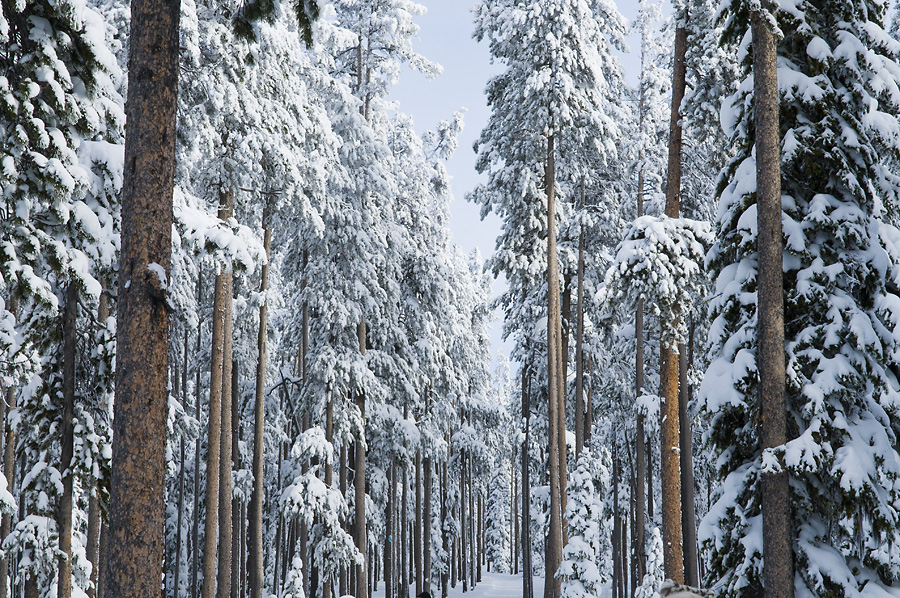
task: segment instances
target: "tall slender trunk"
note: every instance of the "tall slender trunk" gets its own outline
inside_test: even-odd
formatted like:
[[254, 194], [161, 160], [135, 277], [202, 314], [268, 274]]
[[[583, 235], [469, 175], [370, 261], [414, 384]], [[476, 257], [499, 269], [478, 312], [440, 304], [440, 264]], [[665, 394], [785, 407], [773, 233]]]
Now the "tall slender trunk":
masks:
[[[757, 183], [759, 246], [757, 358], [759, 370], [760, 440], [762, 450], [782, 446], [787, 442], [784, 331], [783, 270], [783, 245], [781, 187], [780, 125], [776, 39], [759, 14], [753, 11], [751, 18], [753, 56]], [[763, 534], [763, 549], [766, 565], [763, 576], [766, 598], [793, 598], [794, 584], [790, 490], [788, 472], [761, 473]], [[776, 7], [768, 0], [762, 6], [774, 13]]]
[[125, 109], [128, 131], [125, 143], [122, 201], [121, 246], [119, 269], [115, 415], [113, 420], [108, 553], [105, 588], [115, 598], [147, 598], [158, 594], [163, 570], [165, 475], [169, 311], [164, 280], [170, 271], [175, 154], [180, 2], [173, 0], [132, 0], [131, 7], [128, 96]]
[[463, 593], [467, 592], [469, 588], [466, 565], [466, 561], [467, 523], [466, 477], [466, 460], [467, 454], [465, 450], [461, 450], [460, 455], [459, 491], [460, 501], [460, 518], [459, 555], [459, 576], [462, 582], [462, 589]]
[[[584, 275], [585, 261], [584, 257], [585, 239], [585, 233], [583, 223], [579, 235], [577, 274], [577, 287], [576, 298], [577, 304], [576, 327], [576, 350], [575, 361], [576, 369], [575, 392], [575, 412], [576, 460], [584, 448], [584, 428], [585, 424], [584, 405], [584, 367], [583, 358], [584, 314]], [[583, 175], [580, 186], [580, 208], [584, 210], [585, 192], [585, 180]]]
[[532, 555], [530, 505], [531, 492], [529, 468], [530, 418], [530, 393], [531, 389], [530, 374], [530, 364], [524, 364], [522, 371], [522, 415], [524, 422], [524, 438], [521, 453], [521, 470], [522, 480], [521, 503], [521, 533], [520, 538], [522, 557], [523, 585], [523, 598], [534, 598]]
[[[399, 598], [408, 598], [409, 591], [408, 546], [408, 468], [405, 463], [402, 468], [401, 483], [401, 495], [399, 529], [400, 529], [400, 579]], [[404, 420], [407, 416], [406, 411], [404, 408]]]
[[[677, 583], [684, 583], [681, 512], [681, 480], [679, 450], [679, 372], [677, 348], [664, 338], [660, 345], [660, 384], [661, 410], [660, 416], [661, 454], [661, 473], [663, 493], [662, 517], [663, 521], [664, 568], [666, 576]], [[676, 27], [674, 56], [672, 104], [669, 132], [668, 170], [665, 215], [671, 218], [680, 217], [682, 154], [682, 133], [680, 109], [685, 90], [685, 56], [687, 41], [687, 31], [683, 25], [685, 19], [681, 18]]]
[[[15, 452], [16, 436], [8, 414], [16, 407], [16, 391], [14, 386], [10, 385], [5, 391], [5, 402], [2, 406], [4, 411], [0, 422], [3, 432], [3, 473], [6, 479], [7, 490], [11, 495], [14, 489], [15, 467]], [[4, 552], [0, 557], [0, 598], [8, 598], [7, 583], [14, 584], [14, 580], [10, 578], [10, 555]], [[4, 512], [0, 518], [0, 542], [10, 534], [12, 525], [12, 515]], [[13, 291], [8, 300], [7, 310], [16, 320], [18, 316], [18, 299]]]
[[545, 585], [544, 598], [560, 598], [560, 581], [555, 575], [562, 561], [563, 541], [563, 489], [565, 462], [564, 427], [559, 426], [565, 417], [559, 413], [563, 406], [561, 374], [561, 342], [558, 269], [555, 218], [555, 136], [551, 133], [548, 138], [545, 172], [545, 186], [547, 199], [548, 291], [548, 324], [547, 328], [548, 362], [549, 427], [548, 434], [550, 501], [549, 533], [546, 541], [545, 558]]
[[394, 464], [392, 461], [388, 475], [388, 480], [389, 494], [386, 502], [385, 525], [384, 554], [383, 556], [384, 566], [385, 598], [393, 598], [393, 571], [392, 567], [393, 539], [392, 532], [394, 492], [395, 488], [391, 482], [395, 468]]
[[[645, 424], [645, 417], [643, 413], [638, 413], [636, 417], [635, 451], [636, 459], [635, 467], [636, 471], [635, 500], [637, 504], [635, 515], [635, 550], [637, 557], [637, 565], [638, 583], [642, 582], [646, 569], [646, 557], [644, 547], [645, 519], [644, 519], [646, 499], [645, 488], [646, 467], [645, 450], [646, 443]], [[639, 300], [635, 315], [635, 395], [637, 399], [642, 396], [644, 385], [644, 309], [643, 302]], [[637, 216], [641, 217], [643, 213], [644, 168], [641, 155], [641, 165], [638, 175]], [[641, 118], [643, 118], [643, 96], [641, 96]], [[648, 491], [652, 494], [652, 488]]]
[[[231, 571], [233, 562], [232, 545], [232, 437], [234, 423], [232, 419], [233, 383], [232, 375], [233, 365], [233, 271], [229, 271], [226, 276], [225, 313], [225, 323], [223, 343], [223, 366], [222, 383], [220, 453], [219, 469], [220, 485], [219, 512], [219, 537], [217, 579], [217, 598], [230, 598], [231, 590]], [[230, 202], [233, 208], [233, 192], [229, 190]]]
[[424, 485], [423, 540], [423, 558], [424, 580], [423, 591], [431, 594], [432, 552], [431, 553], [432, 517], [432, 460], [430, 456], [426, 456], [423, 461], [424, 479]]
[[[199, 542], [200, 498], [200, 465], [201, 443], [199, 435], [195, 442], [193, 482], [193, 498], [192, 547], [193, 545], [191, 584], [191, 598], [197, 598], [199, 590], [199, 560], [201, 552]], [[195, 419], [201, 421], [200, 405], [201, 389], [201, 369], [198, 364], [196, 371], [194, 395]], [[202, 267], [198, 265], [197, 284], [197, 303], [199, 307], [202, 302]], [[202, 345], [202, 320], [198, 320], [196, 355], [200, 353]]]
[[[365, 475], [366, 451], [365, 431], [366, 425], [366, 408], [365, 394], [360, 390], [355, 397], [362, 424], [361, 428], [363, 436], [356, 440], [355, 461], [355, 514], [357, 538], [356, 538], [357, 548], [364, 556], [368, 554], [367, 543], [365, 499], [366, 480]], [[366, 584], [366, 563], [364, 559], [356, 568], [356, 577], [355, 598], [368, 598], [368, 590]], [[361, 320], [357, 329], [360, 353], [365, 356], [367, 328], [365, 320]]]
[[416, 590], [416, 596], [418, 596], [423, 592], [424, 584], [422, 562], [422, 536], [421, 531], [423, 526], [422, 515], [422, 491], [421, 478], [422, 476], [421, 449], [417, 449], [415, 460], [415, 519], [413, 543], [415, 568]]
[[[231, 498], [231, 526], [232, 530], [231, 555], [230, 598], [239, 598], [241, 579], [240, 574], [241, 570], [240, 549], [242, 530], [240, 514], [241, 502], [236, 496]], [[240, 406], [239, 365], [236, 359], [232, 362], [231, 405], [231, 420], [232, 424], [231, 445], [231, 451], [233, 466], [233, 470], [238, 471], [242, 470], [242, 464], [239, 451], [240, 435]]]
[[[204, 504], [206, 516], [204, 524], [203, 577], [202, 598], [213, 598], [216, 594], [216, 579], [218, 524], [220, 491], [220, 469], [222, 422], [222, 403], [225, 367], [225, 351], [224, 340], [227, 332], [226, 317], [231, 292], [227, 273], [218, 273], [215, 278], [211, 355], [211, 369], [208, 414], [208, 440], [206, 464], [206, 491]], [[233, 194], [223, 192], [218, 215], [220, 220], [227, 220], [233, 214]]]
[[[334, 409], [333, 400], [333, 393], [329, 393], [329, 397], [326, 407], [326, 417], [325, 430], [326, 440], [332, 447], [332, 455], [333, 453], [333, 413]], [[329, 571], [323, 571], [323, 590], [322, 594], [323, 598], [330, 598], [332, 594], [331, 590], [332, 582], [332, 573]], [[331, 458], [325, 463], [324, 474], [324, 485], [330, 488], [333, 482], [333, 468]]]
[[[264, 485], [264, 436], [265, 414], [265, 382], [267, 363], [267, 306], [266, 293], [268, 289], [269, 260], [271, 253], [271, 240], [272, 234], [271, 221], [273, 205], [273, 199], [270, 195], [266, 200], [263, 216], [264, 238], [264, 248], [267, 260], [261, 271], [260, 293], [263, 298], [259, 308], [259, 326], [257, 342], [258, 356], [256, 378], [254, 412], [254, 446], [252, 467], [254, 479], [254, 484], [250, 502], [248, 541], [249, 556], [248, 563], [250, 598], [263, 598], [263, 517]], [[301, 558], [307, 558], [304, 552]]]
[[[447, 509], [447, 502], [446, 498], [448, 490], [448, 465], [447, 463], [448, 459], [444, 459], [442, 466], [442, 477], [440, 498], [440, 513], [442, 544], [442, 550], [444, 555], [450, 555], [450, 549], [448, 532], [446, 527], [448, 514]], [[441, 575], [441, 592], [442, 598], [448, 598], [449, 590], [448, 586], [449, 580], [449, 568], [445, 567]], [[449, 433], [445, 439], [449, 447]]]
[[[347, 487], [348, 443], [346, 439], [342, 439], [341, 443], [339, 461], [339, 487], [341, 495], [347, 501]], [[348, 592], [348, 565], [342, 564], [339, 569], [339, 580], [338, 587], [340, 596], [345, 596]], [[342, 522], [345, 529], [349, 526], [346, 519]]]
[[588, 384], [586, 401], [584, 419], [584, 443], [589, 446], [592, 434], [592, 426], [593, 404], [592, 400], [593, 394], [592, 372], [593, 370], [592, 364], [593, 364], [592, 358], [588, 356], [585, 363], [586, 376]]
[[612, 458], [613, 462], [613, 524], [612, 541], [613, 577], [612, 582], [613, 598], [624, 598], [621, 592], [621, 575], [622, 571], [621, 562], [622, 559], [620, 541], [621, 534], [620, 529], [621, 524], [620, 520], [619, 497], [619, 469], [617, 453], [617, 443], [614, 442]]
[[694, 486], [692, 448], [692, 427], [688, 406], [690, 400], [689, 389], [687, 382], [688, 370], [688, 353], [685, 346], [681, 345], [679, 349], [679, 373], [681, 381], [679, 400], [680, 442], [681, 489], [684, 566], [685, 570], [685, 584], [695, 587], [699, 586], [699, 565], [694, 498]]
[[74, 425], [77, 333], [76, 328], [78, 293], [76, 282], [70, 281], [67, 288], [63, 319], [63, 407], [61, 429], [61, 454], [59, 470], [62, 475], [62, 492], [59, 499], [58, 508], [59, 550], [60, 550], [57, 594], [58, 598], [70, 598], [72, 593], [72, 538], [73, 526], [72, 517], [74, 482], [72, 463], [74, 452]]
[[[176, 554], [172, 564], [173, 572], [173, 586], [172, 597], [177, 598], [179, 594], [181, 565], [183, 509], [185, 454], [184, 438], [182, 437], [179, 444], [180, 448], [178, 492], [175, 538]], [[178, 359], [173, 360], [172, 375], [172, 388], [177, 392], [181, 389]], [[185, 406], [185, 395], [180, 393], [179, 398], [180, 403]]]

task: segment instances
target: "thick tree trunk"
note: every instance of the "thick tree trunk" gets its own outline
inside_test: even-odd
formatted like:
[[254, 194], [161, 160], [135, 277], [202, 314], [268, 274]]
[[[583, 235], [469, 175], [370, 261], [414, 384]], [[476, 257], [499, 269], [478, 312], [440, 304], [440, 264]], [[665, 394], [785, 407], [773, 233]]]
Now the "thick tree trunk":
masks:
[[[256, 376], [254, 415], [254, 438], [253, 467], [254, 485], [250, 502], [248, 539], [249, 559], [248, 565], [250, 598], [263, 598], [263, 512], [264, 490], [264, 435], [265, 413], [265, 382], [267, 363], [267, 301], [263, 299], [259, 309], [259, 327], [257, 343], [258, 356]], [[260, 292], [264, 298], [268, 287], [269, 259], [271, 252], [271, 230], [272, 200], [268, 198], [263, 212], [264, 244], [267, 260], [261, 271]], [[305, 551], [301, 558], [306, 559]]]
[[699, 587], [699, 565], [694, 498], [694, 486], [692, 448], [692, 427], [688, 407], [690, 399], [689, 388], [687, 383], [688, 367], [688, 356], [685, 346], [680, 345], [679, 366], [681, 383], [679, 398], [680, 443], [680, 452], [682, 507], [682, 522], [684, 550], [685, 583], [690, 586]]
[[[230, 598], [231, 590], [231, 572], [233, 563], [232, 544], [233, 529], [232, 524], [232, 438], [234, 422], [232, 420], [233, 385], [232, 374], [234, 362], [232, 357], [233, 349], [233, 270], [226, 273], [225, 314], [223, 348], [223, 366], [222, 381], [220, 453], [219, 469], [220, 487], [219, 510], [219, 536], [216, 598]], [[229, 202], [233, 212], [233, 191], [228, 190]]]
[[[367, 543], [365, 501], [365, 490], [366, 486], [365, 477], [366, 447], [365, 437], [356, 439], [355, 462], [355, 519], [357, 523], [357, 535], [356, 540], [357, 548], [364, 556], [368, 554]], [[368, 598], [368, 592], [366, 585], [366, 571], [367, 565], [365, 560], [356, 567], [356, 577], [355, 598]], [[365, 319], [358, 326], [358, 333], [359, 345], [361, 354], [365, 355], [367, 329]], [[364, 393], [358, 392], [356, 398], [357, 405], [362, 423], [362, 430], [365, 431], [366, 414]]]
[[[679, 372], [677, 348], [666, 338], [660, 344], [660, 384], [661, 410], [660, 417], [661, 451], [661, 471], [663, 495], [663, 546], [665, 575], [677, 583], [684, 583], [681, 512], [681, 480], [679, 450], [679, 420], [678, 415], [679, 393]], [[681, 193], [682, 131], [680, 120], [680, 108], [685, 90], [685, 55], [687, 40], [687, 30], [683, 27], [683, 17], [676, 26], [673, 79], [672, 106], [669, 133], [668, 173], [666, 189], [666, 216], [677, 219], [680, 215]]]
[[76, 369], [76, 353], [77, 333], [76, 328], [78, 293], [76, 283], [72, 280], [67, 287], [63, 318], [63, 406], [61, 428], [61, 454], [59, 470], [62, 477], [62, 492], [59, 499], [57, 518], [58, 522], [60, 555], [59, 560], [57, 594], [58, 598], [70, 598], [72, 593], [72, 536], [73, 526], [72, 517], [74, 482], [72, 463], [74, 452], [74, 424]]
[[171, 258], [172, 199], [174, 180], [176, 102], [178, 67], [180, 2], [173, 0], [134, 0], [131, 4], [128, 98], [126, 105], [128, 128], [125, 150], [119, 273], [115, 416], [113, 434], [108, 563], [106, 587], [115, 598], [145, 598], [159, 594], [164, 552], [164, 509], [168, 352], [168, 310], [165, 285]]
[[[776, 39], [759, 14], [754, 12], [751, 17], [753, 56], [759, 246], [758, 304], [758, 348], [757, 359], [759, 370], [760, 439], [763, 450], [782, 446], [787, 442], [784, 333], [782, 209], [781, 200], [780, 124]], [[761, 474], [763, 531], [763, 552], [765, 556], [764, 583], [766, 598], [792, 598], [794, 594], [794, 581], [789, 477], [787, 471]], [[773, 2], [765, 2], [764, 7], [774, 12]]]
[[530, 504], [531, 492], [529, 466], [530, 418], [530, 368], [527, 363], [522, 369], [522, 415], [524, 422], [524, 438], [521, 453], [521, 470], [522, 480], [521, 503], [521, 533], [520, 537], [522, 558], [523, 584], [523, 598], [534, 598], [533, 578]]
[[560, 598], [560, 581], [555, 575], [562, 561], [563, 541], [563, 527], [565, 450], [564, 427], [559, 424], [565, 420], [560, 413], [564, 405], [561, 376], [561, 342], [558, 268], [555, 217], [555, 138], [552, 133], [548, 139], [545, 173], [545, 186], [547, 198], [548, 292], [548, 323], [547, 330], [548, 356], [549, 426], [548, 433], [550, 500], [549, 533], [546, 541], [545, 560], [545, 585], [544, 598]]
[[[215, 278], [212, 333], [210, 386], [208, 412], [208, 440], [206, 464], [206, 492], [204, 504], [206, 515], [204, 526], [203, 575], [202, 598], [213, 598], [216, 594], [216, 579], [218, 524], [220, 492], [220, 472], [222, 425], [222, 404], [225, 368], [225, 342], [227, 313], [231, 290], [226, 273], [218, 273]], [[233, 210], [233, 194], [223, 194], [218, 214], [219, 220], [225, 220], [231, 217]]]

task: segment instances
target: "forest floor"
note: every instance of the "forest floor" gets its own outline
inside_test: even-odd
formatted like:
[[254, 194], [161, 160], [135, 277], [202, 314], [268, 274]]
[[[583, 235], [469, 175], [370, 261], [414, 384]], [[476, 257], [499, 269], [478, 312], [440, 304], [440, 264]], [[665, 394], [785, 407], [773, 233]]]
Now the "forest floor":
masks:
[[[449, 592], [449, 598], [522, 598], [522, 576], [506, 574], [483, 572], [482, 581], [471, 591], [464, 594], [462, 590], [462, 584], [458, 583], [456, 588], [451, 588]], [[544, 581], [542, 577], [534, 577], [534, 598], [542, 598], [544, 589]], [[384, 586], [380, 583], [379, 590], [373, 593], [373, 598], [384, 598]], [[598, 598], [606, 598], [610, 595], [609, 588], [606, 584]], [[415, 587], [413, 584], [410, 588], [410, 596], [415, 596]], [[440, 596], [439, 587], [436, 596]]]

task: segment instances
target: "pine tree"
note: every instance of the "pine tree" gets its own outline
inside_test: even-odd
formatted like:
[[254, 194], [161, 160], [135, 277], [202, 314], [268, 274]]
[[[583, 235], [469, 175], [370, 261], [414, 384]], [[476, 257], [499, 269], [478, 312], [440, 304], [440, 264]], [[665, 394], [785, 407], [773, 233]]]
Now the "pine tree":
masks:
[[765, 450], [759, 439], [757, 304], [758, 249], [753, 143], [755, 135], [747, 4], [729, 4], [726, 34], [732, 43], [741, 42], [742, 83], [723, 111], [725, 129], [735, 136], [737, 153], [726, 169], [719, 190], [718, 242], [708, 256], [716, 274], [716, 293], [711, 303], [713, 358], [701, 390], [711, 425], [707, 440], [718, 455], [722, 485], [702, 527], [704, 548], [710, 567], [707, 577], [735, 596], [759, 595], [763, 590], [760, 476], [785, 469], [791, 480], [794, 588], [813, 596], [856, 596], [861, 586], [886, 587], [899, 577], [889, 548], [900, 521], [894, 504], [900, 459], [894, 447], [897, 423], [895, 303], [896, 230], [892, 221], [899, 187], [885, 165], [896, 156], [897, 88], [896, 50], [883, 28], [887, 6], [869, 2], [846, 6], [835, 3], [777, 14], [778, 31], [784, 36], [778, 47], [779, 79], [783, 77], [780, 116], [786, 374], [787, 444]]

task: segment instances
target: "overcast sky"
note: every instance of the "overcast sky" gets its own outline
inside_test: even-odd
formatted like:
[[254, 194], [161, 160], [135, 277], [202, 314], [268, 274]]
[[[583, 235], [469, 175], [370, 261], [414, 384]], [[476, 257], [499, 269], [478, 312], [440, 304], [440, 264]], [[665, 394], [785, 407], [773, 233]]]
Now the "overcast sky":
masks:
[[[450, 206], [453, 241], [467, 253], [477, 248], [485, 259], [492, 254], [500, 228], [500, 220], [492, 214], [482, 221], [479, 208], [465, 200], [466, 194], [485, 179], [475, 171], [475, 155], [472, 145], [490, 117], [484, 91], [488, 79], [500, 71], [502, 64], [491, 64], [487, 43], [477, 43], [472, 37], [473, 27], [470, 9], [474, 0], [417, 0], [427, 7], [427, 14], [417, 19], [420, 28], [419, 37], [414, 47], [419, 53], [444, 67], [442, 75], [430, 81], [418, 73], [405, 71], [390, 97], [399, 102], [401, 111], [411, 116], [420, 132], [433, 127], [441, 120], [449, 119], [455, 111], [465, 107], [465, 126], [460, 138], [459, 148], [448, 164], [454, 199]], [[628, 40], [633, 53], [622, 57], [630, 83], [634, 84], [639, 63], [637, 40], [632, 37]], [[493, 322], [492, 337], [495, 351], [509, 352], [510, 346], [501, 342], [501, 321]], [[631, 22], [637, 14], [637, 0], [628, 0], [619, 4], [619, 10]], [[504, 289], [501, 280], [494, 283], [494, 296]]]

